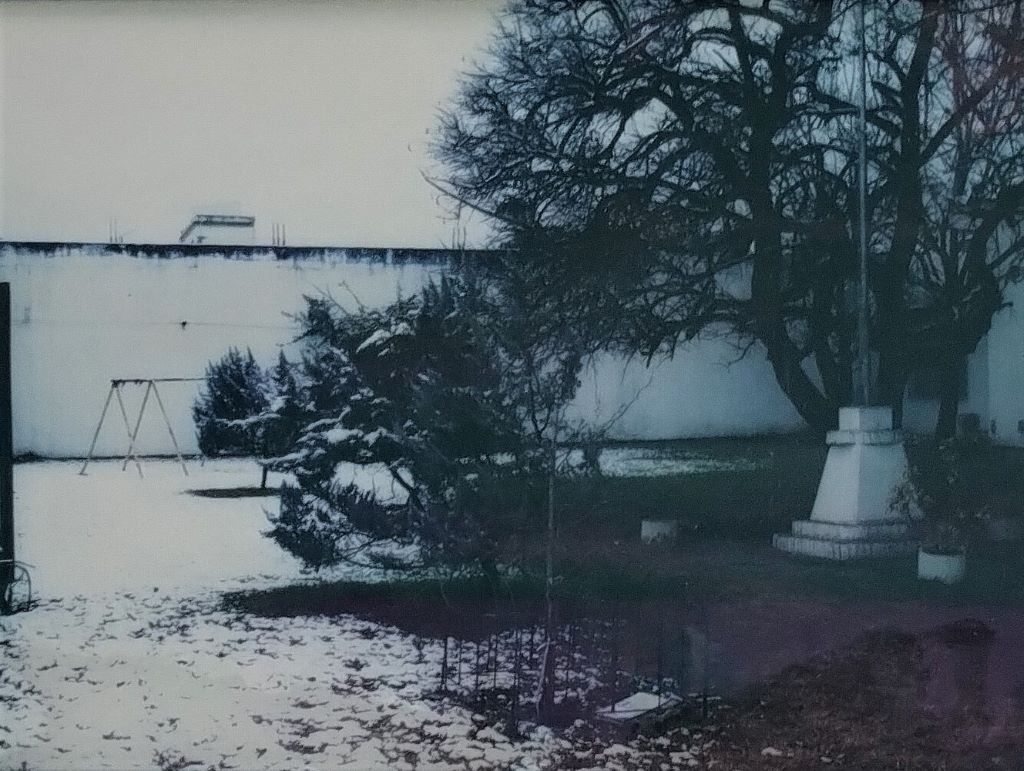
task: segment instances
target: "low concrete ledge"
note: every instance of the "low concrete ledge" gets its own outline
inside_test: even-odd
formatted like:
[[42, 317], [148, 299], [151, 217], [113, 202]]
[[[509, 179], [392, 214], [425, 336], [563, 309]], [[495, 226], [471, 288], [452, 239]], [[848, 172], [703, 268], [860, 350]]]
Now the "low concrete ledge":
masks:
[[776, 534], [773, 539], [773, 546], [783, 551], [797, 555], [844, 561], [845, 560], [878, 557], [886, 557], [917, 552], [918, 544], [915, 539], [851, 540], [835, 540], [794, 535]]
[[900, 444], [904, 439], [901, 431], [891, 429], [879, 430], [839, 429], [827, 432], [826, 441], [828, 445], [891, 445]]
[[885, 540], [910, 538], [912, 534], [910, 523], [904, 520], [880, 520], [876, 522], [850, 523], [832, 522], [811, 519], [793, 521], [792, 534], [796, 536], [841, 541]]

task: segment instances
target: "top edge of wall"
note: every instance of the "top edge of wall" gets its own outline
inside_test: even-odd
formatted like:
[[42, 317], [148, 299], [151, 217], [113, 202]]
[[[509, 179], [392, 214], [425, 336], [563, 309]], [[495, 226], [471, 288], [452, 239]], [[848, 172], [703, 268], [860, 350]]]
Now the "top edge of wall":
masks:
[[74, 253], [96, 255], [127, 256], [144, 259], [175, 259], [205, 257], [215, 257], [238, 260], [319, 261], [332, 261], [398, 264], [447, 265], [458, 263], [468, 258], [485, 261], [496, 258], [499, 251], [482, 249], [405, 248], [317, 246], [226, 245], [204, 244], [114, 244], [94, 242], [28, 241], [0, 241], [0, 253], [30, 254], [45, 258], [69, 256]]

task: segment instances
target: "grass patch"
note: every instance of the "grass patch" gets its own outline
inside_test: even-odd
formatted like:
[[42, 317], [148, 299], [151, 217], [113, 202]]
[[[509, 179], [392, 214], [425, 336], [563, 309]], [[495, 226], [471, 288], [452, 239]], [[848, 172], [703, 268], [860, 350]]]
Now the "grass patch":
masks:
[[634, 543], [600, 543], [577, 540], [561, 547], [557, 570], [563, 578], [561, 590], [570, 596], [597, 600], [640, 601], [675, 598], [681, 601], [717, 602], [744, 599], [790, 601], [812, 598], [830, 602], [911, 602], [934, 606], [1024, 605], [1024, 555], [1019, 548], [980, 547], [970, 553], [964, 582], [951, 586], [917, 579], [916, 555], [840, 562], [795, 557], [772, 548], [769, 542], [705, 542], [674, 547], [646, 548]]
[[[632, 449], [653, 454], [660, 461], [697, 461], [691, 471], [653, 476], [614, 476], [562, 479], [556, 487], [556, 506], [561, 524], [610, 539], [638, 538], [641, 519], [679, 519], [684, 537], [694, 540], [713, 539], [760, 542], [775, 532], [788, 531], [792, 520], [807, 517], [811, 512], [828, 449], [818, 437], [800, 435], [735, 439], [706, 439], [608, 445], [608, 449]], [[1024, 468], [1024, 447], [998, 447], [993, 450], [1001, 459], [1006, 469]], [[1008, 471], [1004, 490], [995, 491], [1007, 499], [1019, 501], [1024, 493], [1024, 477]], [[918, 438], [905, 445], [911, 463], [926, 458], [930, 439]], [[711, 460], [714, 464], [702, 464], [700, 460]]]
[[822, 442], [805, 435], [745, 439], [712, 439], [610, 446], [648, 450], [658, 454], [659, 459], [686, 461], [708, 459], [716, 463], [712, 469], [654, 476], [602, 476], [560, 480], [555, 492], [558, 517], [562, 527], [579, 529], [611, 539], [638, 539], [641, 519], [680, 519], [684, 537], [737, 540], [763, 540], [774, 532], [787, 529], [792, 519], [807, 515], [812, 508], [827, 449]]
[[[771, 533], [788, 530], [792, 520], [810, 515], [827, 448], [813, 437], [795, 436], [614, 445], [654, 452], [660, 458], [712, 457], [719, 462], [713, 470], [644, 477], [610, 476], [561, 479], [556, 486], [558, 600], [591, 607], [604, 603], [663, 602], [671, 604], [749, 599], [796, 600], [812, 598], [833, 602], [911, 602], [939, 606], [1018, 605], [1024, 603], [1024, 551], [1018, 546], [981, 545], [970, 553], [965, 581], [952, 587], [916, 578], [916, 555], [842, 563], [789, 556], [770, 547]], [[432, 581], [402, 579], [386, 584], [323, 583], [304, 584], [262, 592], [229, 594], [225, 603], [238, 611], [260, 615], [319, 615], [354, 614], [433, 634], [463, 623], [457, 617], [505, 612], [510, 608], [532, 609], [543, 598], [543, 533], [530, 533], [517, 540], [511, 562], [524, 566], [531, 577], [492, 582], [480, 577]], [[683, 524], [682, 543], [669, 547], [645, 547], [638, 542], [641, 518], [679, 518]], [[1020, 462], [1024, 450], [1005, 447], [1007, 462]], [[504, 497], [513, 502], [519, 493], [509, 489]], [[919, 449], [913, 443], [907, 447], [912, 459]], [[232, 495], [232, 491], [217, 490], [214, 495]]]

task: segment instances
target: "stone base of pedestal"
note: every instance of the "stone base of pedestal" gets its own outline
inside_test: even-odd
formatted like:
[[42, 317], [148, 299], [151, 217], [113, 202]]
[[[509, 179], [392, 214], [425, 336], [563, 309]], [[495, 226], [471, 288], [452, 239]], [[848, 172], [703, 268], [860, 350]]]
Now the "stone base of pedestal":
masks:
[[901, 435], [892, 429], [892, 413], [888, 408], [841, 408], [839, 429], [828, 435], [829, 452], [810, 519], [794, 521], [790, 534], [777, 534], [772, 541], [775, 547], [794, 554], [838, 560], [888, 556], [916, 551], [918, 544], [912, 533], [910, 522], [892, 509], [893, 493], [904, 478], [907, 464]]
[[831, 523], [814, 520], [798, 520], [793, 523], [792, 534], [775, 534], [772, 544], [777, 548], [793, 554], [837, 560], [890, 556], [916, 552], [919, 542], [913, 537], [909, 524], [902, 520], [880, 521], [869, 524], [852, 525], [847, 523]]

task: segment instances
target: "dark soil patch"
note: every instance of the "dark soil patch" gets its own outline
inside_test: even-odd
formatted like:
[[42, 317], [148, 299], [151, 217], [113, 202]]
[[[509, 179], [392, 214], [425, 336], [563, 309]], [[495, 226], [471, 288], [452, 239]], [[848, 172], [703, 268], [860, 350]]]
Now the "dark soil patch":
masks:
[[258, 497], [274, 497], [280, 494], [279, 488], [269, 487], [265, 488], [253, 487], [237, 487], [233, 488], [213, 488], [193, 489], [186, 491], [190, 494], [200, 497], [219, 499], [228, 499]]
[[[719, 760], [719, 768], [1024, 769], [1024, 669], [1018, 655], [1024, 644], [1023, 620], [1016, 608], [915, 602], [839, 602], [807, 597], [770, 600], [752, 598], [697, 602], [677, 585], [677, 594], [596, 592], [580, 597], [578, 585], [559, 584], [554, 655], [560, 705], [546, 720], [552, 726], [569, 726], [578, 718], [592, 726], [594, 708], [657, 685], [685, 696], [706, 693], [726, 699], [724, 707], [714, 709], [702, 730], [716, 738], [706, 759]], [[226, 595], [225, 606], [237, 612], [262, 616], [349, 615], [394, 627], [421, 638], [446, 639], [447, 682], [473, 710], [502, 719], [521, 702], [505, 692], [512, 670], [522, 670], [522, 699], [534, 692], [543, 626], [542, 585], [525, 579], [496, 585], [483, 579], [448, 581], [408, 581], [389, 584], [309, 584]], [[698, 708], [685, 725], [702, 722]]]
[[771, 768], [796, 769], [832, 767], [863, 769], [1024, 769], [1024, 698], [1011, 703], [990, 703], [986, 698], [985, 667], [992, 636], [979, 621], [965, 620], [919, 635], [874, 631], [854, 646], [784, 670], [780, 675], [751, 689], [718, 713], [719, 743], [705, 755], [723, 769]]
[[468, 579], [447, 584], [431, 581], [403, 581], [386, 584], [342, 582], [315, 584], [299, 584], [266, 590], [235, 592], [224, 595], [224, 605], [229, 609], [263, 617], [329, 616], [351, 615], [397, 628], [414, 635], [435, 639], [450, 637], [474, 641], [540, 617], [542, 590], [538, 583], [528, 581], [507, 583], [496, 586], [485, 579]]

